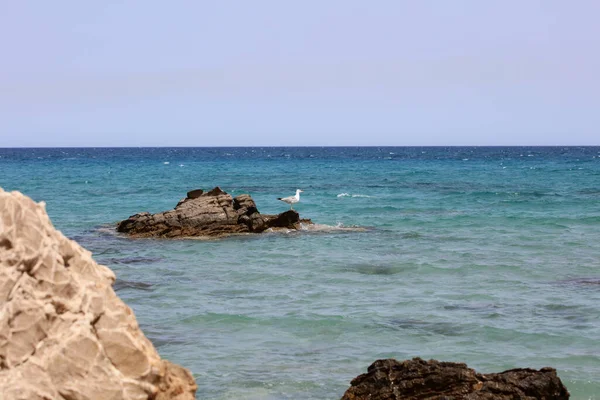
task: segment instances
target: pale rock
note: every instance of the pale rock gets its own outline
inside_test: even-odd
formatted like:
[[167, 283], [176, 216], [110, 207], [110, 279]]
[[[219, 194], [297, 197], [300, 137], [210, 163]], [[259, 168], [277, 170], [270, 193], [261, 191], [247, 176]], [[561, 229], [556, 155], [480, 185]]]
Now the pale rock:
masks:
[[7, 193], [0, 188], [0, 400], [60, 399], [67, 400], [122, 400], [167, 399], [190, 400], [195, 398], [196, 384], [190, 371], [160, 358], [152, 344], [140, 330], [133, 312], [116, 295], [112, 287], [116, 277], [111, 270], [96, 263], [92, 258], [91, 253], [63, 235], [53, 227], [45, 211], [44, 203], [37, 203], [18, 192]]

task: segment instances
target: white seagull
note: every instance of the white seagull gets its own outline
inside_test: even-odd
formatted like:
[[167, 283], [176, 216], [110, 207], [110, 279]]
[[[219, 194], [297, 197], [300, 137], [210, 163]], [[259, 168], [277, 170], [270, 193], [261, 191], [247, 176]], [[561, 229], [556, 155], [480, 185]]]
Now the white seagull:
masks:
[[303, 192], [302, 190], [298, 189], [297, 188], [295, 196], [291, 196], [283, 198], [278, 198], [278, 200], [280, 200], [288, 204], [290, 204], [290, 210], [293, 210], [293, 204], [299, 202], [300, 198], [300, 193]]

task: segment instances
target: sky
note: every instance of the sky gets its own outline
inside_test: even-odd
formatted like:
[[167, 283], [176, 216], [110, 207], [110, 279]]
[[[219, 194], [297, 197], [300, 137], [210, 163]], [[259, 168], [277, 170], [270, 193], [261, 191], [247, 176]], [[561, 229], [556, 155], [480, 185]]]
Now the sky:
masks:
[[600, 145], [600, 1], [508, 0], [499, 1], [463, 0], [403, 0], [205, 1], [18, 1], [0, 0], [0, 147], [125, 146], [319, 146], [540, 145]]

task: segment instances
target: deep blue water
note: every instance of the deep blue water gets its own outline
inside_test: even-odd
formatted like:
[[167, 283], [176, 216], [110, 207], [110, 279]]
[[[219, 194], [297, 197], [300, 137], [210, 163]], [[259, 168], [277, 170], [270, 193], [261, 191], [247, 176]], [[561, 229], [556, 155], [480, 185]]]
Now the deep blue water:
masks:
[[[162, 356], [190, 368], [198, 380], [198, 399], [339, 399], [351, 380], [376, 359], [421, 357], [464, 362], [485, 373], [516, 367], [555, 367], [575, 399], [600, 399], [600, 147], [349, 147], [309, 148], [198, 148], [0, 149], [0, 187], [25, 193], [37, 201], [45, 201], [53, 225], [94, 253], [95, 260], [112, 268], [118, 276], [117, 292], [134, 310], [141, 326]], [[288, 207], [275, 198], [294, 194], [296, 187], [305, 190], [296, 209], [305, 217], [328, 226], [321, 230], [205, 241], [191, 240], [133, 240], [114, 234], [114, 223], [140, 211], [155, 212], [173, 208], [188, 190], [218, 186], [233, 195], [251, 193], [262, 213], [279, 213]], [[339, 227], [367, 227], [361, 232]]]

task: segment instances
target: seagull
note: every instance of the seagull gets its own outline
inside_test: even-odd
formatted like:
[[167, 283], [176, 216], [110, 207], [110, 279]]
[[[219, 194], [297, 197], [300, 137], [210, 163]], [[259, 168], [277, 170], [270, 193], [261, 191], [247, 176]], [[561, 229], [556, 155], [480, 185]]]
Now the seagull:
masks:
[[290, 210], [293, 210], [293, 204], [299, 202], [300, 198], [300, 193], [303, 192], [302, 190], [298, 189], [297, 188], [295, 196], [291, 196], [283, 198], [278, 198], [278, 200], [280, 200], [288, 204], [290, 204]]

